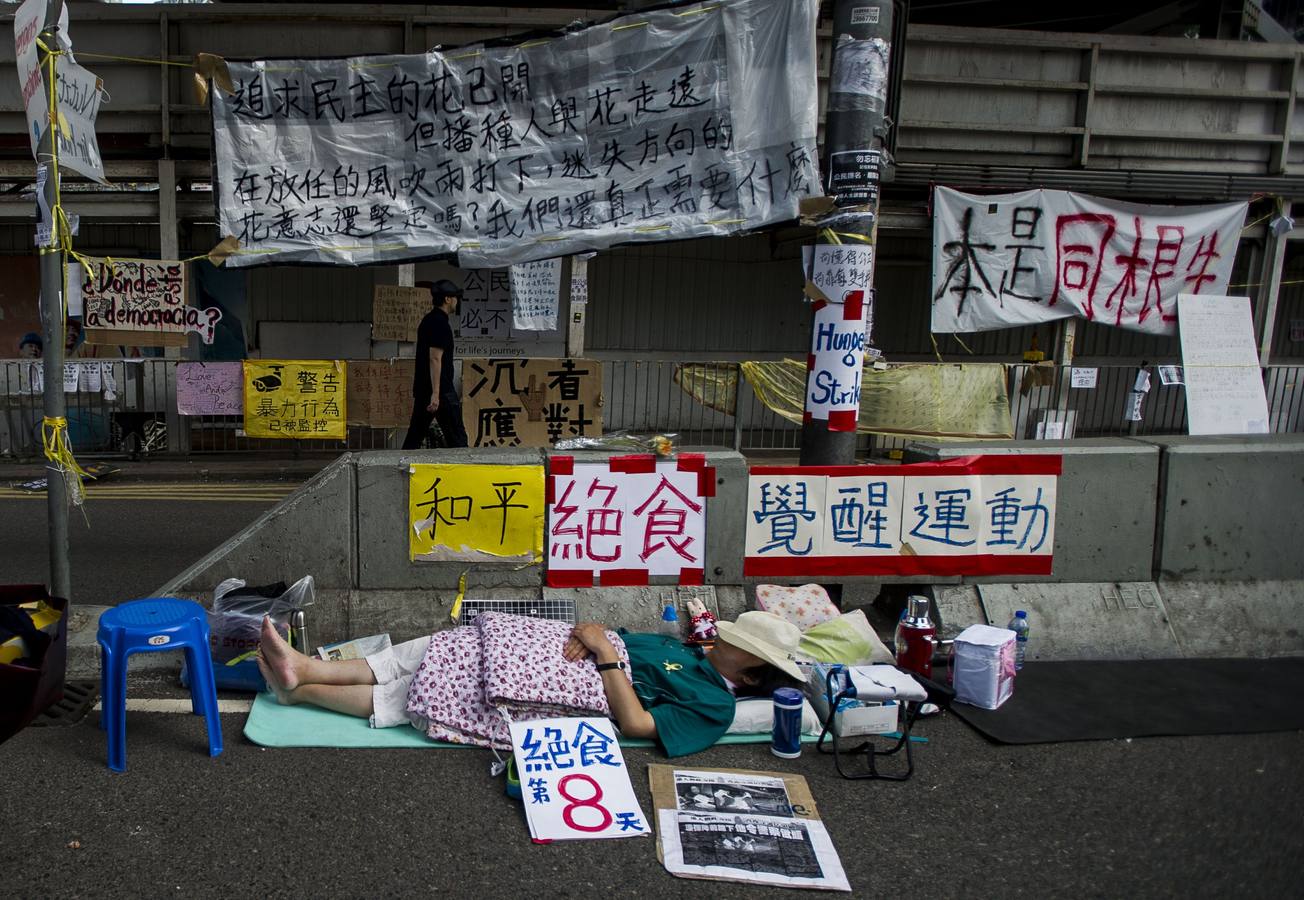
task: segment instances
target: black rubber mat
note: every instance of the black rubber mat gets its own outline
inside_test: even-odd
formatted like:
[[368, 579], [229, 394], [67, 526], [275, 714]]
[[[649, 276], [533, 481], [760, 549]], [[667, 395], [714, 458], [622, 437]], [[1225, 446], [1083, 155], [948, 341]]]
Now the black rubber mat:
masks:
[[997, 710], [986, 710], [956, 702], [951, 710], [986, 737], [999, 743], [1022, 744], [1151, 736], [1248, 733], [1304, 730], [1304, 657], [1264, 660], [1238, 659], [1187, 659], [1112, 661], [1029, 662], [1016, 676], [1013, 696]]
[[82, 720], [92, 708], [98, 697], [99, 685], [98, 681], [73, 681], [65, 682], [62, 699], [45, 710], [31, 723], [31, 727], [72, 725]]

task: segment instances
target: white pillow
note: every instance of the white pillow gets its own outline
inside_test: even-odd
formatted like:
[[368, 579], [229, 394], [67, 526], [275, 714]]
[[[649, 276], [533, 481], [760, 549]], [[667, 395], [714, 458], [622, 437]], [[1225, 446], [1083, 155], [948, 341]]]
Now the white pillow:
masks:
[[[745, 698], [736, 701], [734, 719], [727, 731], [728, 734], [751, 734], [772, 732], [774, 722], [773, 701], [765, 697]], [[802, 707], [802, 726], [801, 730], [803, 734], [818, 734], [821, 728], [817, 715], [807, 699], [803, 698]]]

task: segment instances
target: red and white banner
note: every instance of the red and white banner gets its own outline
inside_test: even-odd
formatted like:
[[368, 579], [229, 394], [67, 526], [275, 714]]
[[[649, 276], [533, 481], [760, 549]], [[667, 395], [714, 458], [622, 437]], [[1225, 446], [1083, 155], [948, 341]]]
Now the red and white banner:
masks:
[[1144, 206], [1049, 189], [978, 197], [939, 186], [933, 196], [932, 331], [937, 332], [973, 332], [1033, 324], [1077, 316], [1104, 324], [1160, 335], [1175, 335], [1178, 294], [1225, 295], [1247, 209], [1247, 202], [1204, 206]]
[[1057, 480], [1062, 468], [1060, 455], [995, 455], [967, 457], [938, 463], [823, 467], [753, 467], [750, 471], [743, 574], [748, 577], [789, 577], [904, 575], [1047, 575], [1052, 574]]
[[572, 456], [550, 456], [547, 486], [548, 525], [546, 534], [547, 584], [553, 587], [632, 586], [648, 584], [651, 576], [675, 577], [681, 585], [701, 585], [704, 579], [706, 497], [714, 496], [715, 472], [702, 454], [682, 454], [674, 461], [659, 461], [653, 454], [610, 457], [605, 463], [576, 463]]

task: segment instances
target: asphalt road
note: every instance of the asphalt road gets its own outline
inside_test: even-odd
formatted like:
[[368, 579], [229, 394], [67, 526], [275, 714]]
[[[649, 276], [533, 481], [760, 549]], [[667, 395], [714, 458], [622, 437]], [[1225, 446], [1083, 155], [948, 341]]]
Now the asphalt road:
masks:
[[[243, 716], [223, 716], [226, 753], [207, 758], [202, 720], [188, 715], [128, 713], [129, 772], [116, 776], [104, 766], [104, 736], [92, 724], [28, 730], [0, 747], [0, 807], [6, 811], [0, 862], [6, 894], [22, 897], [420, 896], [435, 894], [483, 899], [530, 897], [778, 897], [778, 889], [672, 878], [658, 863], [652, 839], [632, 839], [533, 845], [520, 810], [488, 776], [489, 753], [479, 750], [282, 750], [258, 748], [241, 737]], [[805, 775], [858, 897], [1194, 897], [1299, 896], [1304, 798], [1304, 733], [1132, 740], [1021, 747], [992, 746], [957, 719], [945, 715], [918, 726], [931, 742], [918, 749], [916, 776], [903, 784], [841, 781], [828, 760], [808, 749], [798, 761], [777, 760], [765, 746], [722, 747], [681, 760], [685, 765], [790, 771]], [[649, 751], [625, 752], [644, 811], [651, 812], [645, 766], [665, 759]]]
[[[69, 531], [74, 602], [96, 605], [113, 605], [125, 599], [145, 596], [241, 530], [296, 485], [285, 483], [266, 485], [150, 482], [139, 484], [107, 484], [93, 488], [83, 514], [75, 509], [70, 512]], [[46, 504], [44, 494], [20, 497], [8, 490], [0, 490], [0, 583], [49, 583]]]

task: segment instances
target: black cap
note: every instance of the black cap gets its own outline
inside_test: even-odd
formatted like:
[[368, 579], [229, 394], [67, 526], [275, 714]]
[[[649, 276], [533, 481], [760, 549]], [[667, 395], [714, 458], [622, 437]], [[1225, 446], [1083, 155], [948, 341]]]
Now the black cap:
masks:
[[450, 280], [445, 279], [441, 279], [433, 282], [427, 281], [416, 282], [415, 286], [424, 287], [430, 290], [433, 299], [438, 300], [446, 296], [453, 296], [462, 297], [464, 292], [462, 288]]

